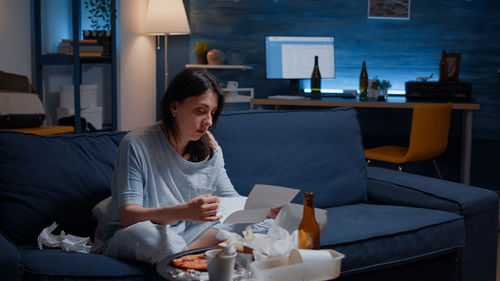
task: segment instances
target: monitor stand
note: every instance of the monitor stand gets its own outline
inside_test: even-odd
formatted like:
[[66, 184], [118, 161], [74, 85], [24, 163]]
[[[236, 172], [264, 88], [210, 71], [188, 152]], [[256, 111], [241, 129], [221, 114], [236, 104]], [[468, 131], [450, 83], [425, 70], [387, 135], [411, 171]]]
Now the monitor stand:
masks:
[[299, 85], [299, 79], [291, 79], [290, 82], [290, 95], [295, 96], [299, 95], [300, 94]]

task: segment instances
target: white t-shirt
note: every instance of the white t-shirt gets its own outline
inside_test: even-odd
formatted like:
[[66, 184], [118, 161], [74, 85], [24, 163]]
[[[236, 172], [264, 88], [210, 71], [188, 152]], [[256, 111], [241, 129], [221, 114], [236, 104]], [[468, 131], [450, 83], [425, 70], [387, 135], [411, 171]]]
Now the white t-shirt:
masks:
[[[160, 125], [156, 124], [145, 129], [131, 131], [124, 137], [118, 149], [118, 157], [114, 172], [111, 189], [112, 193], [111, 201], [100, 208], [96, 207], [93, 212], [98, 222], [98, 228], [96, 232], [96, 240], [100, 240], [104, 243], [111, 238], [116, 230], [122, 227], [119, 212], [119, 207], [128, 204], [136, 204], [148, 208], [153, 208], [183, 203], [199, 195], [211, 193], [210, 194], [221, 197], [234, 197], [239, 196], [230, 181], [226, 172], [221, 148], [217, 145], [212, 158], [208, 157], [200, 162], [191, 162], [181, 157], [172, 146], [164, 134]], [[190, 227], [191, 221], [181, 221], [169, 225], [170, 229], [180, 234]], [[185, 237], [186, 241], [194, 239], [191, 237]]]

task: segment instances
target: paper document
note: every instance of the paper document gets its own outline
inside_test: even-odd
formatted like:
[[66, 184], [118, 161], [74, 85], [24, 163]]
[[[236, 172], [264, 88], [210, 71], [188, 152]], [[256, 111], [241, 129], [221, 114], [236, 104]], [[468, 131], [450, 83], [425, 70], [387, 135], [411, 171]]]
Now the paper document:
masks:
[[220, 206], [219, 215], [223, 215], [222, 223], [226, 224], [243, 223], [252, 223], [264, 221], [270, 209], [282, 206], [292, 201], [295, 196], [301, 191], [301, 190], [277, 186], [256, 184], [253, 188], [248, 197], [238, 197], [220, 198]]

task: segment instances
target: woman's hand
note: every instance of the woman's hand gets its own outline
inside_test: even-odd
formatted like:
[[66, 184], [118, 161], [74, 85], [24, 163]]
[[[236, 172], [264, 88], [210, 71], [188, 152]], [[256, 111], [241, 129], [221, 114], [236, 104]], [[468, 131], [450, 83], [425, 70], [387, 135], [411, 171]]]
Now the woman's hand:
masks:
[[274, 219], [276, 218], [282, 207], [281, 205], [280, 207], [278, 207], [270, 209], [269, 213], [267, 215], [269, 218]]
[[222, 218], [222, 216], [216, 216], [219, 208], [219, 199], [217, 196], [213, 196], [209, 194], [204, 194], [206, 195], [201, 195], [194, 198], [185, 203], [186, 207], [183, 216], [185, 220], [198, 221], [209, 221], [213, 222], [218, 220]]
[[213, 135], [210, 131], [208, 131], [207, 129], [206, 134], [208, 137], [209, 143], [212, 149], [216, 149], [216, 148], [218, 144]]

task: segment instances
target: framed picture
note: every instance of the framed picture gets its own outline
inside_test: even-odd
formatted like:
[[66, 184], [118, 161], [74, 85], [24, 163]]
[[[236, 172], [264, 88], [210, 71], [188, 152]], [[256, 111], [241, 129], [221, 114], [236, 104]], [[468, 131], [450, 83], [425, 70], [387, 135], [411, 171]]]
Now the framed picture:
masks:
[[391, 19], [410, 20], [410, 0], [368, 0], [368, 18], [379, 19]]
[[444, 77], [448, 77], [447, 78], [446, 80], [451, 81], [458, 81], [460, 66], [461, 54], [459, 53], [444, 53], [444, 59], [446, 60], [447, 66], [448, 71]]

